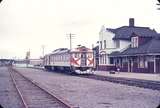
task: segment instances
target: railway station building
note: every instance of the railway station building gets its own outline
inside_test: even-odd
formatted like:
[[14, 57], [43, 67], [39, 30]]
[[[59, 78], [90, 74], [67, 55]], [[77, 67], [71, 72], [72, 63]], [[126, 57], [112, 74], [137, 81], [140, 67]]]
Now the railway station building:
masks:
[[156, 73], [160, 73], [160, 35], [153, 29], [148, 28], [150, 27], [138, 27], [134, 25], [134, 19], [130, 17], [129, 21], [129, 25], [127, 26], [123, 26], [115, 29], [102, 27], [99, 34], [99, 64], [98, 69], [101, 70], [107, 71], [114, 70], [124, 72], [129, 72]]

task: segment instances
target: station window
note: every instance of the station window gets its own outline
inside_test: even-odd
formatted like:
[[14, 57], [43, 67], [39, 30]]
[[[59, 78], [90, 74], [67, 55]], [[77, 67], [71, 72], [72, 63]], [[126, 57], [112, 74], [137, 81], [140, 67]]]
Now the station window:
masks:
[[62, 54], [60, 57], [60, 61], [62, 61], [62, 56], [63, 58]]
[[104, 50], [106, 47], [106, 40], [104, 40]]
[[102, 53], [102, 64], [104, 64], [104, 55]]
[[106, 62], [106, 54], [102, 54], [102, 64], [105, 64]]
[[132, 37], [131, 40], [131, 47], [133, 48], [138, 47], [138, 37]]
[[100, 41], [100, 49], [102, 49], [102, 41]]
[[61, 61], [63, 61], [63, 54], [62, 57]]
[[57, 61], [59, 61], [59, 55], [57, 55]]
[[63, 61], [65, 61], [65, 55], [63, 55]]
[[116, 48], [119, 48], [120, 46], [120, 41], [118, 40], [116, 40]]
[[55, 56], [55, 61], [57, 61], [57, 56], [55, 54], [54, 58]]
[[53, 56], [51, 54], [51, 60], [53, 63]]
[[63, 61], [63, 55], [61, 55], [61, 61]]
[[114, 64], [114, 60], [111, 56], [110, 60], [110, 64]]
[[144, 57], [140, 57], [139, 59], [139, 63], [138, 67], [141, 68], [147, 68], [148, 67], [148, 63]]
[[105, 53], [105, 64], [107, 64], [107, 55]]
[[100, 55], [100, 64], [102, 64], [102, 55]]

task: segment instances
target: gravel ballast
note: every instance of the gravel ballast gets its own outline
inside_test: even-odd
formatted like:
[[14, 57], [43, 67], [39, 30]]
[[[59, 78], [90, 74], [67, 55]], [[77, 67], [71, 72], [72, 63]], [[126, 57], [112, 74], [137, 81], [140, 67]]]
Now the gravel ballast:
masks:
[[105, 81], [94, 80], [90, 79], [82, 78], [74, 76], [66, 75], [57, 73], [49, 72], [41, 70], [25, 68], [16, 68], [17, 70], [21, 72], [26, 76], [43, 85], [61, 97], [65, 99], [71, 103], [82, 108], [156, 108], [160, 102], [160, 91], [156, 90], [146, 89], [137, 87], [118, 84], [113, 83]]

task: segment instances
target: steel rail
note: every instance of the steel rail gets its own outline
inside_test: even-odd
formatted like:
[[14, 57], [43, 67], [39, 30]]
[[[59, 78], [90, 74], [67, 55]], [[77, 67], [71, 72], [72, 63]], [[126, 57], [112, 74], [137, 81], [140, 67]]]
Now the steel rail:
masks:
[[22, 94], [19, 89], [16, 82], [12, 73], [12, 71], [13, 70], [9, 69], [10, 75], [12, 80], [15, 87], [18, 92], [18, 93], [20, 96], [23, 104], [25, 108], [29, 108], [24, 99]]
[[40, 84], [25, 76], [23, 74], [16, 70], [12, 68], [11, 69], [11, 70], [19, 74], [24, 78], [36, 86], [42, 90], [46, 93], [50, 95], [56, 99], [56, 101], [57, 99], [59, 103], [61, 103], [68, 108], [79, 108], [81, 107], [73, 106], [68, 102], [68, 104], [65, 100], [64, 102], [65, 99], [61, 99], [63, 98], [57, 96], [50, 91], [50, 90], [43, 86], [43, 88], [41, 84], [40, 86]]

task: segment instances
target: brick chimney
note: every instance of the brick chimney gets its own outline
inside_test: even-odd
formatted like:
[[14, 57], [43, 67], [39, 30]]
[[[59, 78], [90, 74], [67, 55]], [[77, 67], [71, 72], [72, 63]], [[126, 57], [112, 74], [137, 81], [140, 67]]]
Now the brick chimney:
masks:
[[134, 18], [130, 18], [129, 21], [129, 25], [130, 27], [134, 27]]

